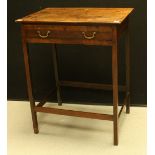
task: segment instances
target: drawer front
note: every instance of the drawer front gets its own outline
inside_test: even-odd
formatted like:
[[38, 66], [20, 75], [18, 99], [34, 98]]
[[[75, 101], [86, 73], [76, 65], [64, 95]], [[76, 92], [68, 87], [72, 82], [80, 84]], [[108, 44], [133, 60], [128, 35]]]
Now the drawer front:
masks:
[[65, 44], [92, 44], [101, 45], [106, 43], [109, 44], [112, 42], [112, 27], [108, 26], [71, 26], [53, 25], [25, 25], [24, 28], [26, 36], [27, 41], [30, 42], [56, 43]]

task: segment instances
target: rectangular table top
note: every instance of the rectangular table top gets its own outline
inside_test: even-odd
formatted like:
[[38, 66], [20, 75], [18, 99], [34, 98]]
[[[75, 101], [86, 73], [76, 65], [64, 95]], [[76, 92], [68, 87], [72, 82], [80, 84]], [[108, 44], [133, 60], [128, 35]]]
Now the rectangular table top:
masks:
[[121, 24], [128, 16], [133, 10], [133, 8], [46, 8], [34, 13], [33, 13], [20, 19], [16, 20], [16, 22], [27, 23], [76, 23], [74, 24], [83, 23], [91, 23], [110, 24]]

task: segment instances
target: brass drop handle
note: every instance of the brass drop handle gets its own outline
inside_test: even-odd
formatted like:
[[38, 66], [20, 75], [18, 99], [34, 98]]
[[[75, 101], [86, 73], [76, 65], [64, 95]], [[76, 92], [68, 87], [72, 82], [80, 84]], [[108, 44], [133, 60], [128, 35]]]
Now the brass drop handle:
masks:
[[96, 33], [97, 32], [93, 32], [92, 36], [88, 36], [84, 33], [86, 32], [82, 32], [83, 35], [85, 39], [93, 39], [95, 37]]
[[46, 35], [42, 35], [40, 31], [37, 31], [38, 34], [40, 38], [47, 38], [51, 32], [49, 31], [47, 31]]

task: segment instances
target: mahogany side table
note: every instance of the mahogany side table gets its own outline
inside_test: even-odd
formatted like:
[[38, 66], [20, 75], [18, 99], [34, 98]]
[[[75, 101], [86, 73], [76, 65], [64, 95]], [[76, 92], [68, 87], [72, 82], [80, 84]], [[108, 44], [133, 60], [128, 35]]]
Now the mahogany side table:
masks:
[[[28, 94], [30, 102], [32, 117], [34, 133], [38, 134], [37, 112], [41, 112], [72, 116], [82, 117], [96, 119], [113, 121], [114, 145], [118, 145], [118, 119], [124, 107], [126, 106], [126, 113], [130, 112], [130, 65], [129, 38], [129, 33], [128, 29], [129, 15], [133, 10], [133, 8], [46, 8], [15, 21], [21, 23], [22, 42], [23, 46], [24, 58], [26, 75]], [[62, 106], [61, 90], [61, 86], [66, 86], [96, 89], [113, 90], [113, 115], [88, 112], [77, 111], [54, 108], [46, 107], [42, 106], [46, 103], [45, 99], [36, 105], [34, 98], [30, 71], [29, 58], [28, 47], [28, 43], [48, 43], [52, 44], [52, 48], [54, 71], [56, 84], [56, 88], [58, 104]], [[76, 44], [91, 45], [112, 46], [112, 84], [103, 84], [91, 83], [72, 81], [60, 81], [57, 60], [57, 53], [56, 44]], [[124, 31], [126, 34], [126, 50], [125, 48], [126, 56], [126, 85], [118, 85], [118, 44], [120, 36]], [[125, 98], [122, 107], [118, 113], [118, 90], [126, 92]], [[48, 95], [54, 92], [52, 90]]]

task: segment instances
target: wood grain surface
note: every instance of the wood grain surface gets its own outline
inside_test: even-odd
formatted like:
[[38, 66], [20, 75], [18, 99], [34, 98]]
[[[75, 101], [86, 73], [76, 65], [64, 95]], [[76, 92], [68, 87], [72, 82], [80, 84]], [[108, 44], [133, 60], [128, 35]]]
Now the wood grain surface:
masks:
[[20, 19], [17, 19], [16, 22], [29, 23], [101, 23], [118, 24], [122, 23], [125, 18], [133, 11], [133, 8], [46, 8], [34, 13]]

